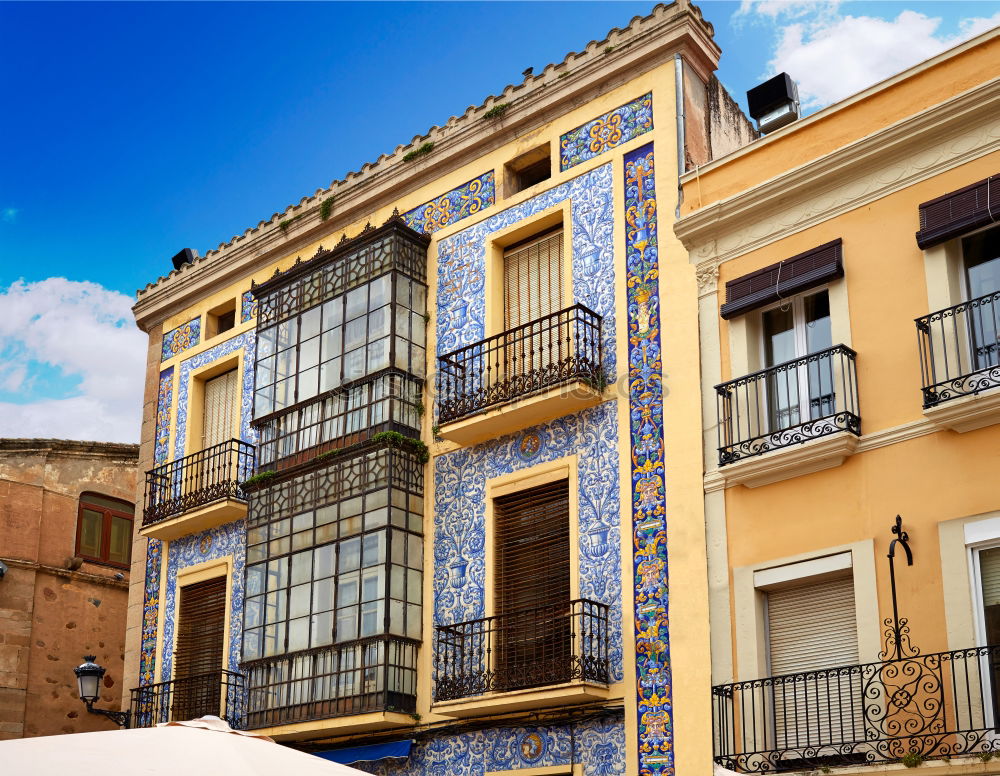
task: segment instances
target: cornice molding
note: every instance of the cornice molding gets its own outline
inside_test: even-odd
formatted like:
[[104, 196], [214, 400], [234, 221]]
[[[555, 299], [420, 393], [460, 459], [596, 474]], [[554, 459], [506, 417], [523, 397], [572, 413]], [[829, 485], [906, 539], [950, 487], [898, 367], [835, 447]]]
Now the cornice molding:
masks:
[[[603, 42], [591, 41], [582, 53], [568, 55], [561, 64], [547, 66], [541, 74], [527, 77], [522, 84], [507, 87], [501, 96], [488, 98], [483, 104], [416, 139], [355, 172], [261, 222], [201, 257], [138, 291], [134, 313], [140, 328], [147, 329], [187, 303], [250, 274], [328, 235], [332, 235], [426, 185], [594, 99], [670, 61], [677, 52], [706, 80], [716, 67], [721, 51], [712, 38], [713, 30], [690, 0], [679, 0], [674, 4], [657, 6], [649, 16], [634, 18], [626, 30], [614, 29]], [[427, 141], [434, 142], [434, 153], [422, 160], [406, 163], [400, 160], [407, 149]], [[503, 101], [510, 106], [498, 120], [481, 122], [482, 114]], [[325, 221], [320, 220], [320, 203], [329, 196], [336, 197], [333, 215]], [[280, 222], [298, 216], [303, 216], [282, 231]]]
[[736, 195], [691, 213], [674, 224], [675, 233], [690, 252], [699, 272], [935, 176], [971, 160], [1000, 149], [1000, 78], [977, 86], [953, 98]]

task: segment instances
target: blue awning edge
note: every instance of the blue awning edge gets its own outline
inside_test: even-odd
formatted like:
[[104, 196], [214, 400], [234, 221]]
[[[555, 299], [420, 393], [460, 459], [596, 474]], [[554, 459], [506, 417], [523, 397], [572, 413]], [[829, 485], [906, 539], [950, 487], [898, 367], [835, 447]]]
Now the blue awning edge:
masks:
[[313, 753], [317, 756], [330, 761], [345, 765], [349, 765], [359, 762], [369, 762], [392, 758], [404, 759], [409, 757], [414, 740], [408, 739], [371, 745], [327, 750]]

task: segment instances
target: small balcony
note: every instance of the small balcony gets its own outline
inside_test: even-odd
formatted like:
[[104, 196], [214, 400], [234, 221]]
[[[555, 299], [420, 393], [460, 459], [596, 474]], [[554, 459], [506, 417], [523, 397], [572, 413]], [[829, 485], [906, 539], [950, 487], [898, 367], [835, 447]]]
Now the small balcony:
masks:
[[254, 447], [247, 443], [234, 439], [153, 468], [146, 473], [145, 498], [141, 534], [153, 538], [169, 540], [208, 529], [237, 519], [246, 515], [246, 498], [240, 484], [253, 474], [255, 464]]
[[986, 646], [751, 680], [712, 687], [715, 762], [728, 769], [749, 773], [816, 770], [839, 766], [886, 765], [908, 755], [924, 759], [954, 757], [995, 750], [998, 737], [998, 689], [1000, 685], [1000, 646]]
[[131, 728], [152, 727], [164, 722], [191, 720], [206, 715], [220, 716], [233, 728], [240, 729], [245, 727], [245, 713], [246, 681], [241, 674], [229, 671], [219, 670], [181, 679], [136, 688], [131, 690]]
[[1000, 421], [1000, 391], [993, 390], [1000, 386], [1000, 292], [996, 292], [917, 318], [916, 323], [921, 362], [924, 415], [940, 426], [961, 432], [977, 429]]
[[861, 426], [858, 402], [856, 353], [846, 345], [832, 347], [717, 385], [719, 465], [728, 485], [739, 483], [755, 487], [839, 465], [856, 449]]
[[600, 403], [606, 378], [602, 368], [602, 317], [586, 307], [579, 304], [448, 353], [438, 358], [438, 419], [441, 437], [463, 444], [470, 444], [553, 419]]
[[515, 710], [589, 701], [605, 697], [610, 673], [608, 646], [608, 605], [579, 598], [560, 606], [548, 606], [523, 609], [507, 614], [436, 627], [435, 654], [435, 711], [456, 716], [478, 713], [485, 701], [494, 710]]

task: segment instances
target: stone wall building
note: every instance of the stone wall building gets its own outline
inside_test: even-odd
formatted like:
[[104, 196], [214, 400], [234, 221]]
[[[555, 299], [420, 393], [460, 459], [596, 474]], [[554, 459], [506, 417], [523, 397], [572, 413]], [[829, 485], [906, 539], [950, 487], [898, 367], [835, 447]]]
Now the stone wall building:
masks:
[[88, 714], [78, 697], [73, 669], [85, 653], [94, 654], [106, 670], [100, 706], [116, 710], [120, 705], [132, 512], [137, 479], [138, 445], [41, 439], [0, 439], [0, 560], [7, 569], [0, 580], [0, 739], [113, 729], [108, 719]]

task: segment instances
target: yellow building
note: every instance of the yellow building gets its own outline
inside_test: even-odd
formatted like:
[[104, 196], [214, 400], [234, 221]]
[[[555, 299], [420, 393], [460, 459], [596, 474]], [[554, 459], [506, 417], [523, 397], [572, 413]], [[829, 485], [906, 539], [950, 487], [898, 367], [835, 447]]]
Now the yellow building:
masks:
[[720, 53], [697, 7], [677, 0], [519, 83], [199, 257], [178, 253], [174, 271], [139, 292], [134, 315], [150, 339], [141, 456], [146, 475], [143, 523], [135, 538], [125, 666], [133, 726], [209, 712], [336, 760], [360, 762], [401, 773], [635, 774], [708, 773], [712, 764], [701, 459], [679, 452], [698, 449], [701, 438], [695, 272], [673, 232], [680, 168], [709, 161], [748, 142], [755, 134], [713, 75]]
[[951, 772], [998, 772], [989, 752], [997, 750], [1000, 563], [1000, 340], [1000, 36], [996, 29], [682, 176], [682, 217], [674, 227], [697, 271], [705, 458], [704, 497], [708, 558], [716, 762], [746, 772], [869, 767], [896, 761]]

